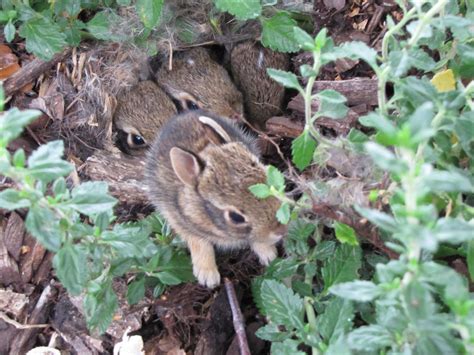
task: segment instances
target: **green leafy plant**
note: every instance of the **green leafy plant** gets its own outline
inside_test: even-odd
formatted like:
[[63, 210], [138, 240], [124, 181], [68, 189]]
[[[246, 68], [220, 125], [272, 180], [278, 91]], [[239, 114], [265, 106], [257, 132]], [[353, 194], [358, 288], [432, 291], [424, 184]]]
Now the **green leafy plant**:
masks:
[[[322, 238], [320, 226], [315, 221], [296, 218], [291, 222], [289, 236], [285, 244], [287, 258], [275, 260], [261, 277], [254, 281], [253, 290], [258, 307], [269, 318], [269, 324], [259, 330], [257, 335], [272, 342], [272, 354], [302, 354], [300, 345], [304, 344], [312, 349], [312, 354], [370, 354], [374, 353], [439, 354], [465, 354], [474, 352], [474, 303], [467, 284], [474, 281], [474, 207], [473, 149], [474, 145], [473, 84], [471, 80], [474, 51], [472, 5], [464, 2], [440, 1], [412, 1], [410, 7], [398, 1], [404, 16], [397, 24], [388, 16], [387, 21], [388, 29], [383, 38], [381, 55], [361, 42], [352, 42], [335, 47], [324, 29], [314, 39], [299, 28], [293, 29], [300, 48], [313, 53], [313, 66], [301, 66], [301, 75], [308, 80], [304, 89], [295, 74], [269, 69], [268, 74], [284, 86], [298, 91], [305, 99], [305, 127], [303, 133], [292, 142], [292, 160], [300, 170], [321, 160], [315, 155], [337, 146], [347, 150], [362, 149], [382, 171], [388, 171], [391, 181], [390, 191], [383, 196], [389, 203], [383, 211], [354, 205], [357, 212], [377, 227], [389, 247], [399, 254], [398, 259], [389, 260], [375, 253], [361, 248], [356, 231], [342, 223], [334, 223], [335, 234], [340, 243]], [[361, 118], [359, 122], [373, 132], [371, 137], [354, 129], [345, 139], [331, 140], [321, 135], [313, 123], [321, 116], [339, 119], [345, 115], [344, 98], [339, 94], [329, 91], [312, 94], [312, 87], [322, 65], [341, 57], [363, 60], [372, 68], [378, 79], [378, 109]], [[251, 187], [251, 191], [259, 198], [274, 196], [293, 208], [293, 216], [302, 209], [311, 211], [311, 195], [316, 191], [314, 186], [295, 202], [287, 202], [282, 184], [276, 185], [268, 183]], [[454, 255], [467, 263], [468, 275], [461, 274], [441, 260], [445, 254]], [[382, 197], [382, 192], [372, 191], [367, 200], [373, 202]], [[315, 114], [311, 110], [311, 101], [318, 98], [319, 108]], [[389, 82], [393, 86], [394, 94], [387, 98], [386, 87]], [[268, 177], [277, 173], [269, 170]], [[419, 76], [411, 75], [416, 69]]]
[[[40, 58], [47, 60], [67, 46], [73, 47], [78, 46], [82, 39], [89, 38], [121, 42], [130, 41], [140, 44], [150, 33], [152, 29], [158, 25], [161, 15], [164, 0], [134, 0], [134, 8], [143, 25], [143, 28], [135, 28], [128, 31], [119, 30], [121, 18], [117, 11], [120, 6], [132, 6], [132, 0], [109, 0], [105, 1], [99, 0], [72, 0], [56, 1], [38, 0], [32, 1], [2, 0], [2, 7], [0, 11], [0, 24], [4, 25], [4, 37], [9, 43], [13, 40], [17, 31], [19, 36], [26, 40], [26, 49]], [[95, 15], [90, 18], [91, 11]]]
[[128, 286], [127, 298], [130, 304], [138, 302], [145, 295], [145, 286], [152, 287], [154, 297], [159, 296], [167, 285], [174, 285], [193, 279], [192, 268], [188, 255], [172, 240], [171, 231], [159, 216], [151, 215], [140, 222], [123, 224], [115, 223], [113, 208], [117, 200], [109, 195], [107, 184], [103, 182], [87, 182], [71, 187], [66, 177], [73, 169], [73, 165], [63, 159], [63, 141], [53, 141], [41, 146], [27, 158], [22, 148], [11, 154], [6, 146], [21, 134], [23, 128], [40, 115], [39, 111], [32, 110], [22, 111], [14, 108], [0, 115], [0, 174], [11, 180], [13, 187], [0, 191], [0, 208], [9, 210], [26, 209], [25, 225], [28, 232], [33, 236], [48, 250], [54, 253], [53, 264], [58, 278], [71, 295], [83, 294], [85, 314], [89, 327], [104, 332], [110, 323], [117, 306], [117, 298], [112, 287], [113, 278], [134, 272], [134, 279]]

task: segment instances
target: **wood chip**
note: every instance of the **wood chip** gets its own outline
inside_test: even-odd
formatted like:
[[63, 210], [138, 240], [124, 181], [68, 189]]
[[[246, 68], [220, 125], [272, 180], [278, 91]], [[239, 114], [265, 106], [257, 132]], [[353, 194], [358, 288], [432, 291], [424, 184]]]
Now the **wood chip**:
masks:
[[4, 242], [9, 254], [18, 262], [20, 258], [21, 248], [23, 241], [25, 232], [25, 228], [24, 223], [21, 217], [16, 213], [12, 212], [8, 220], [4, 235]]
[[9, 254], [6, 246], [4, 242], [5, 238], [4, 236], [6, 225], [6, 220], [0, 220], [0, 284], [4, 285], [8, 285], [20, 282], [21, 279], [17, 263], [15, 261]]

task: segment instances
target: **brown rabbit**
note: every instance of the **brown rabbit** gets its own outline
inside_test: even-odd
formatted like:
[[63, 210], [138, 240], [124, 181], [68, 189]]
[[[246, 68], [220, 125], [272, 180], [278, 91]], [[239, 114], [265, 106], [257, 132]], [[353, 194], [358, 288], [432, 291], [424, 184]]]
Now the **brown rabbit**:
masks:
[[250, 122], [260, 128], [264, 128], [267, 120], [273, 116], [280, 114], [285, 92], [284, 87], [280, 85], [275, 81], [270, 78], [266, 72], [266, 68], [274, 68], [282, 70], [289, 70], [289, 58], [287, 54], [275, 52], [253, 41], [247, 41], [238, 44], [231, 50], [231, 69], [233, 77], [237, 85], [244, 95], [244, 100], [246, 108], [247, 118]]
[[117, 130], [117, 143], [122, 150], [130, 154], [135, 155], [142, 154], [154, 138], [162, 124], [177, 113], [176, 107], [173, 102], [161, 88], [156, 85], [153, 81], [148, 80], [140, 82], [129, 91], [118, 98], [118, 105], [114, 114], [114, 124]]
[[168, 70], [168, 66], [162, 64], [155, 74], [156, 81], [179, 105], [183, 110], [204, 109], [212, 112], [218, 115], [230, 118], [239, 119], [243, 113], [243, 100], [242, 95], [232, 81], [227, 71], [219, 64], [212, 59], [208, 51], [200, 46], [187, 51], [173, 53], [172, 70]]
[[178, 234], [186, 241], [191, 253], [194, 274], [202, 285], [214, 287], [220, 283], [220, 276], [215, 262], [214, 247], [237, 248], [249, 245], [263, 264], [267, 264], [276, 257], [275, 245], [286, 231], [286, 226], [280, 224], [274, 216], [280, 204], [276, 198], [258, 199], [249, 191], [249, 186], [266, 181], [265, 166], [260, 162], [254, 141], [230, 120], [198, 110], [184, 113], [173, 118], [164, 125], [148, 153], [145, 178], [151, 200], [159, 212], [163, 215]]

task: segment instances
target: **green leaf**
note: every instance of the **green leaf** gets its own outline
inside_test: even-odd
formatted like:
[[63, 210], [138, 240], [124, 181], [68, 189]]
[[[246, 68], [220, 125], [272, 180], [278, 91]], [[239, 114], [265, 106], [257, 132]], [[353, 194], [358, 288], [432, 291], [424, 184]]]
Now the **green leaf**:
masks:
[[465, 113], [456, 119], [454, 123], [454, 131], [459, 139], [461, 145], [464, 150], [468, 156], [472, 159], [474, 159], [474, 134], [471, 133], [474, 132], [474, 111], [470, 111]]
[[314, 224], [309, 223], [305, 223], [301, 218], [290, 224], [287, 238], [285, 240], [285, 251], [290, 254], [296, 254], [305, 257], [309, 253], [308, 239], [313, 233], [316, 227]]
[[249, 187], [249, 189], [253, 195], [254, 195], [258, 198], [263, 199], [268, 197], [271, 196], [271, 192], [269, 187], [265, 184], [259, 183], [261, 184], [256, 184]]
[[435, 192], [473, 192], [474, 188], [472, 184], [468, 178], [462, 174], [458, 172], [454, 171], [450, 171], [432, 170], [426, 175], [425, 175], [420, 183]]
[[326, 260], [334, 254], [336, 248], [336, 244], [335, 242], [331, 240], [332, 241], [323, 241], [316, 245], [314, 252], [315, 252], [315, 258], [322, 261]]
[[40, 116], [41, 112], [37, 110], [30, 110], [20, 111], [16, 108], [12, 108], [2, 115], [0, 117], [0, 141], [4, 141], [7, 143], [18, 137], [26, 126]]
[[300, 136], [293, 140], [292, 145], [292, 159], [295, 164], [300, 170], [304, 170], [312, 161], [314, 152], [316, 147], [316, 143], [310, 134], [308, 130], [304, 130]]
[[330, 89], [326, 89], [319, 92], [314, 96], [319, 100], [320, 106], [319, 104], [318, 116], [322, 116], [331, 118], [336, 119], [343, 118], [347, 115], [348, 109], [345, 104], [347, 100], [345, 96], [334, 90]]
[[153, 29], [158, 23], [160, 19], [164, 0], [137, 0], [135, 7], [140, 19], [146, 28]]
[[56, 15], [64, 15], [65, 12], [69, 17], [73, 17], [77, 15], [81, 10], [81, 0], [62, 0], [60, 1], [55, 1], [53, 2], [54, 6], [54, 10]]
[[163, 283], [173, 285], [177, 284], [181, 282], [185, 282], [194, 280], [192, 269], [192, 264], [190, 258], [187, 254], [173, 250], [170, 257], [169, 261], [165, 262], [164, 259], [161, 259], [158, 265], [158, 270], [162, 273], [158, 276]]
[[398, 225], [393, 217], [385, 213], [376, 210], [364, 208], [359, 206], [355, 206], [356, 211], [362, 216], [366, 218], [371, 222], [380, 228], [388, 232], [392, 233], [396, 233], [398, 229]]
[[59, 177], [67, 175], [73, 170], [73, 165], [62, 159], [64, 151], [64, 146], [62, 141], [53, 141], [40, 146], [39, 148], [32, 153], [28, 159], [28, 166], [30, 175], [44, 182], [49, 182]]
[[245, 20], [257, 18], [262, 13], [262, 8], [260, 0], [215, 0], [215, 5], [220, 11], [224, 12], [228, 12], [233, 15], [239, 20]]
[[354, 246], [359, 244], [357, 237], [355, 233], [354, 229], [347, 225], [336, 221], [335, 226], [335, 230], [336, 238], [343, 244], [347, 244], [352, 245]]
[[333, 294], [345, 299], [361, 302], [366, 302], [371, 301], [377, 297], [382, 294], [382, 290], [376, 285], [372, 282], [360, 280], [356, 280], [356, 281], [341, 283], [333, 286], [328, 290]]
[[262, 25], [262, 43], [264, 46], [276, 51], [287, 52], [295, 52], [299, 50], [299, 46], [295, 38], [294, 29], [297, 25], [296, 21], [290, 17], [288, 13], [284, 12], [279, 12], [269, 19], [263, 18], [261, 19]]
[[121, 6], [129, 6], [131, 4], [131, 0], [117, 0], [117, 4]]
[[361, 266], [361, 251], [360, 247], [350, 246], [346, 244], [342, 244], [337, 248], [335, 253], [329, 258], [327, 260], [321, 271], [324, 283], [325, 292], [332, 286], [341, 282], [352, 281], [358, 277], [358, 271]]
[[126, 38], [123, 34], [112, 32], [112, 27], [118, 22], [119, 16], [115, 13], [108, 10], [103, 10], [105, 11], [97, 12], [95, 15], [86, 25], [87, 30], [91, 33], [91, 35], [100, 40], [120, 42], [124, 41]]
[[11, 189], [7, 189], [0, 192], [0, 208], [11, 210], [30, 207], [31, 203], [29, 199], [25, 198], [20, 191], [18, 191]]
[[283, 202], [278, 210], [277, 209], [276, 216], [277, 220], [282, 224], [286, 224], [289, 222], [291, 215], [289, 202]]
[[112, 320], [114, 313], [118, 306], [117, 296], [114, 293], [111, 280], [108, 279], [104, 281], [98, 280], [90, 282], [88, 286], [88, 290], [84, 302], [84, 309], [86, 316], [88, 327], [93, 328], [97, 328], [100, 333], [104, 333], [106, 331]]
[[129, 226], [121, 224], [115, 224], [113, 230], [105, 231], [102, 234], [102, 242], [107, 244], [114, 248], [124, 257], [131, 257], [142, 258], [147, 256], [150, 257], [156, 253], [156, 248], [148, 237], [149, 233], [149, 229], [133, 226]]
[[175, 276], [172, 272], [164, 271], [163, 272], [159, 272], [154, 274], [164, 285], [177, 285], [181, 283], [182, 281], [179, 277]]
[[143, 277], [139, 277], [129, 284], [127, 290], [127, 300], [130, 305], [132, 305], [138, 303], [144, 297], [145, 293], [145, 277], [141, 276]]
[[276, 190], [281, 192], [284, 190], [285, 186], [285, 180], [283, 174], [275, 167], [271, 165], [269, 165], [267, 169], [267, 185], [275, 187]]
[[18, 168], [24, 168], [25, 166], [26, 157], [25, 152], [22, 148], [20, 148], [14, 153], [13, 160], [13, 165]]
[[444, 242], [452, 244], [459, 244], [463, 242], [470, 241], [474, 241], [474, 224], [465, 221], [459, 218], [454, 218], [446, 217], [438, 220], [436, 226], [434, 227], [433, 234], [440, 242]]
[[282, 284], [274, 280], [264, 280], [261, 286], [260, 294], [266, 314], [270, 319], [272, 323], [283, 325], [290, 329], [294, 328], [299, 329], [303, 329], [303, 299], [289, 288]]
[[298, 268], [300, 264], [296, 258], [289, 257], [284, 259], [280, 259], [278, 258], [272, 261], [265, 271], [265, 278], [269, 278], [279, 280], [283, 280], [296, 274]]
[[315, 39], [314, 44], [315, 42], [316, 49], [321, 50], [326, 45], [327, 41], [327, 30], [326, 28], [322, 28], [318, 33]]
[[268, 68], [267, 71], [268, 75], [274, 80], [278, 82], [280, 84], [288, 88], [295, 89], [301, 92], [303, 91], [303, 89], [299, 83], [297, 76], [293, 73], [277, 69], [272, 68]]
[[397, 130], [393, 123], [384, 116], [379, 113], [375, 112], [371, 112], [366, 115], [359, 118], [359, 122], [363, 125], [367, 127], [372, 127], [385, 134], [391, 137], [396, 136]]
[[402, 289], [402, 295], [408, 316], [412, 322], [419, 322], [437, 313], [437, 307], [429, 290], [429, 286], [414, 280], [410, 282], [407, 286]]
[[28, 232], [32, 235], [47, 249], [57, 253], [61, 245], [61, 236], [59, 223], [58, 219], [50, 209], [34, 205], [30, 208], [25, 222], [25, 226]]
[[389, 63], [393, 71], [393, 75], [396, 77], [402, 77], [413, 67], [420, 69], [426, 72], [434, 69], [436, 64], [434, 60], [424, 51], [418, 48], [419, 49], [412, 49], [408, 50], [404, 49], [400, 51], [391, 51], [389, 55]]
[[72, 191], [72, 198], [65, 205], [85, 215], [90, 216], [109, 211], [112, 209], [117, 202], [117, 200], [108, 194], [108, 187], [106, 182], [98, 181], [93, 182], [86, 182], [76, 187]]
[[305, 31], [299, 27], [294, 27], [293, 32], [294, 30], [294, 36], [299, 45], [301, 49], [308, 51], [312, 51], [316, 49], [315, 43], [312, 37]]
[[72, 295], [79, 295], [83, 290], [88, 279], [87, 262], [87, 252], [80, 244], [74, 245], [68, 244], [59, 249], [53, 259], [53, 264], [56, 274], [63, 285]]
[[375, 163], [382, 169], [397, 174], [402, 174], [406, 172], [408, 168], [405, 162], [399, 159], [388, 149], [376, 143], [372, 142], [368, 142], [363, 145], [366, 151]]
[[332, 343], [332, 342], [348, 332], [353, 327], [354, 309], [352, 302], [341, 298], [334, 297], [332, 298], [322, 314], [317, 319], [317, 328], [326, 343]]
[[354, 350], [365, 351], [376, 351], [383, 348], [391, 346], [396, 341], [392, 337], [391, 333], [385, 328], [379, 325], [371, 325], [369, 326], [363, 326], [354, 330], [350, 333], [348, 337], [348, 341], [350, 348]]
[[376, 60], [377, 56], [377, 52], [372, 48], [371, 48], [364, 43], [359, 41], [353, 41], [351, 42], [347, 42], [343, 44], [343, 45], [339, 47], [341, 53], [347, 57], [353, 59], [361, 59], [368, 63], [372, 68], [377, 67]]
[[291, 336], [291, 334], [287, 332], [281, 331], [280, 330], [277, 324], [270, 323], [258, 329], [255, 333], [256, 336], [264, 340], [265, 340], [273, 342], [279, 342], [283, 341]]
[[14, 38], [16, 33], [16, 29], [12, 21], [13, 20], [9, 20], [7, 24], [4, 28], [4, 35], [7, 42], [10, 43]]
[[271, 345], [271, 354], [274, 355], [305, 355], [306, 353], [298, 350], [298, 348], [299, 342], [295, 340], [289, 339], [287, 339], [282, 342], [273, 342]]
[[49, 18], [45, 17], [35, 17], [21, 24], [18, 34], [26, 40], [26, 49], [39, 58], [45, 60], [50, 60], [54, 54], [59, 53], [66, 45], [66, 37], [62, 32], [59, 26]]

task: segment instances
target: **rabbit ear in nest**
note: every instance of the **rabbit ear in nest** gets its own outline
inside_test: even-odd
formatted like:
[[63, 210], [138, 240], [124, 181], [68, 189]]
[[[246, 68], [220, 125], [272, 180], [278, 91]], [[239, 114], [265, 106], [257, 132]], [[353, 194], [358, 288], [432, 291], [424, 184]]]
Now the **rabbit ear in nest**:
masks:
[[201, 166], [198, 159], [195, 155], [177, 147], [173, 147], [170, 151], [170, 157], [171, 163], [173, 170], [178, 178], [185, 184], [191, 186], [195, 186], [197, 182], [197, 179], [201, 171]]
[[217, 145], [219, 145], [231, 142], [231, 138], [222, 126], [212, 118], [205, 116], [199, 116], [199, 121], [205, 126], [206, 134], [210, 141], [211, 142]]

